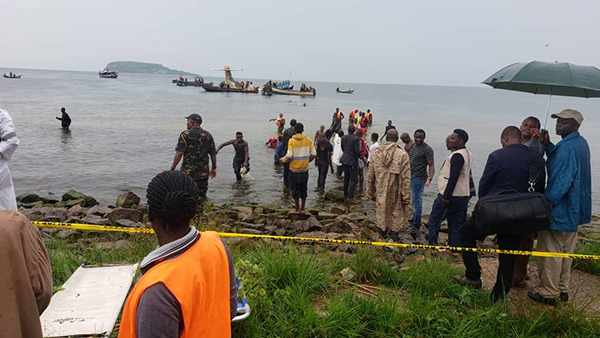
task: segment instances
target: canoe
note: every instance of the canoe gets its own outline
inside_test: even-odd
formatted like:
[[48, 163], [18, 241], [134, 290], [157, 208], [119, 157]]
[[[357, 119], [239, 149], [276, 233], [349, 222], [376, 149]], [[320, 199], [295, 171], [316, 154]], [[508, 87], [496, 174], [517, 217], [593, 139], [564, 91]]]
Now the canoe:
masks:
[[10, 76], [6, 74], [3, 74], [4, 79], [5, 78], [12, 79], [20, 79], [22, 75], [20, 73], [19, 75], [13, 74], [13, 76]]
[[224, 87], [216, 86], [211, 82], [212, 83], [199, 83], [199, 86], [203, 88], [205, 91], [210, 92], [228, 92], [247, 93], [258, 93], [258, 87], [255, 88], [250, 90], [245, 90], [241, 89]]
[[338, 88], [336, 88], [336, 92], [339, 93], [351, 94], [355, 91], [351, 88], [350, 88], [347, 90], [341, 90]]
[[271, 90], [273, 94], [284, 95], [306, 96], [315, 96], [316, 94], [316, 90], [310, 91], [289, 90], [281, 90], [276, 88], [272, 88]]

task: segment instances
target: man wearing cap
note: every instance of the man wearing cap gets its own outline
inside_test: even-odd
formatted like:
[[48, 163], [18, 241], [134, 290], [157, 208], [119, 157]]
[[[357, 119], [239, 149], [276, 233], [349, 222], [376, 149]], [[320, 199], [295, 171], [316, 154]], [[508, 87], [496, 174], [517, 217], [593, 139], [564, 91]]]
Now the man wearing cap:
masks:
[[[212, 178], [216, 177], [216, 152], [214, 140], [211, 134], [207, 131], [201, 128], [202, 119], [199, 114], [193, 113], [187, 117], [187, 129], [181, 133], [176, 147], [176, 151], [171, 168], [173, 171], [183, 157], [183, 161], [180, 170], [189, 175], [196, 183], [198, 187], [198, 207], [200, 212], [202, 212], [206, 197], [208, 186], [208, 177]], [[212, 166], [209, 172], [209, 154]]]
[[[556, 128], [556, 134], [561, 136], [562, 140], [555, 145], [550, 143], [547, 134], [544, 138], [547, 154], [547, 166], [548, 180], [545, 195], [552, 204], [552, 221], [549, 230], [539, 232], [537, 250], [542, 251], [573, 254], [576, 245], [578, 226], [591, 221], [591, 174], [590, 151], [587, 141], [581, 136], [578, 130], [584, 118], [579, 111], [567, 109], [550, 116], [557, 119]], [[572, 258], [538, 257], [539, 285], [536, 291], [529, 291], [528, 296], [535, 301], [555, 305], [558, 300], [564, 302], [568, 301], [568, 288]]]

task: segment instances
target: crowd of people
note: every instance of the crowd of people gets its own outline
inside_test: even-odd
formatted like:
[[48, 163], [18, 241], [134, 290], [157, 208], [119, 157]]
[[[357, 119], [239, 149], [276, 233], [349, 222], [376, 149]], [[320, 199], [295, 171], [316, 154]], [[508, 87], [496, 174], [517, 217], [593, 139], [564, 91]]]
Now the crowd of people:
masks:
[[[141, 264], [142, 275], [129, 295], [122, 317], [120, 337], [135, 337], [149, 332], [161, 336], [177, 336], [230, 335], [230, 320], [235, 314], [236, 287], [233, 260], [225, 244], [215, 232], [198, 232], [190, 223], [197, 213], [203, 211], [209, 179], [216, 176], [218, 151], [229, 144], [235, 148], [233, 167], [238, 181], [249, 169], [249, 146], [239, 131], [235, 138], [216, 147], [212, 135], [201, 127], [202, 117], [195, 113], [187, 116], [187, 129], [179, 135], [171, 168], [153, 178], [147, 189], [149, 219], [160, 246], [148, 255]], [[507, 192], [526, 192], [530, 186], [545, 195], [552, 204], [552, 222], [548, 230], [523, 234], [497, 234], [499, 249], [530, 251], [537, 236], [537, 250], [560, 253], [574, 253], [578, 226], [591, 221], [591, 167], [589, 146], [578, 130], [584, 119], [579, 111], [567, 109], [550, 116], [556, 120], [556, 133], [562, 139], [554, 145], [536, 117], [527, 117], [519, 127], [508, 125], [500, 135], [500, 148], [489, 155], [477, 189], [472, 174], [473, 154], [466, 148], [469, 138], [468, 132], [457, 127], [446, 137], [446, 146], [449, 153], [439, 168], [437, 179], [438, 193], [431, 210], [427, 227], [429, 245], [437, 245], [441, 221], [448, 220], [449, 247], [476, 248], [476, 241], [484, 238], [467, 214], [468, 201], [478, 193], [479, 197]], [[426, 133], [423, 129], [401, 134], [389, 120], [381, 139], [377, 133], [370, 133], [371, 146], [366, 140], [373, 113], [351, 112], [346, 135], [342, 130], [343, 113], [336, 107], [330, 128], [320, 127], [313, 139], [305, 135], [304, 125], [293, 118], [286, 130], [282, 113], [277, 123], [283, 133], [277, 140], [275, 161], [284, 164], [283, 184], [292, 191], [296, 213], [305, 213], [309, 165], [315, 158], [318, 171], [318, 189], [324, 189], [328, 172], [343, 178], [343, 193], [349, 203], [357, 203], [356, 189], [362, 192], [366, 168], [366, 197], [376, 201], [376, 220], [381, 238], [397, 242], [402, 232], [408, 232], [416, 242], [420, 240], [423, 190], [431, 185], [435, 172], [433, 149], [425, 143]], [[0, 317], [0, 336], [41, 336], [38, 315], [48, 304], [52, 288], [50, 263], [39, 232], [17, 209], [8, 162], [19, 143], [11, 116], [4, 110], [0, 110], [0, 231], [0, 259], [16, 273], [0, 274], [0, 301], [11, 315]], [[569, 283], [572, 258], [539, 257], [537, 261], [540, 284], [527, 294], [532, 300], [552, 305], [569, 300]], [[497, 278], [490, 297], [495, 301], [503, 299], [512, 287], [526, 284], [528, 257], [500, 254]], [[453, 276], [458, 283], [481, 289], [481, 271], [476, 252], [464, 251], [462, 255], [466, 274]], [[530, 174], [532, 166], [538, 174], [532, 184]], [[460, 254], [449, 250], [454, 257]], [[181, 170], [175, 170], [181, 161]]]
[[[439, 168], [437, 179], [437, 193], [426, 225], [429, 245], [437, 245], [441, 224], [446, 219], [448, 227], [448, 247], [476, 248], [476, 240], [483, 240], [486, 236], [478, 232], [473, 219], [466, 216], [471, 197], [482, 197], [510, 192], [526, 192], [530, 186], [530, 171], [535, 168], [536, 176], [532, 188], [546, 196], [553, 206], [551, 229], [536, 233], [510, 234], [498, 233], [496, 239], [500, 249], [532, 251], [534, 239], [538, 238], [538, 250], [573, 254], [577, 236], [577, 227], [591, 221], [591, 175], [589, 146], [578, 130], [583, 121], [582, 114], [575, 110], [567, 109], [550, 117], [557, 119], [556, 133], [563, 139], [556, 144], [551, 143], [548, 132], [541, 129], [540, 120], [532, 116], [525, 118], [519, 127], [507, 126], [500, 135], [501, 148], [490, 154], [477, 188], [472, 176], [473, 155], [466, 147], [469, 137], [468, 132], [459, 128], [453, 130], [446, 138], [446, 147], [449, 153]], [[283, 183], [292, 190], [296, 208], [294, 212], [304, 212], [308, 178], [308, 163], [315, 158], [318, 169], [317, 188], [324, 189], [328, 171], [339, 177], [343, 176], [343, 193], [348, 203], [358, 203], [355, 190], [362, 192], [366, 168], [366, 197], [376, 201], [376, 220], [381, 238], [399, 242], [401, 232], [406, 232], [416, 241], [423, 241], [421, 226], [423, 190], [430, 186], [435, 174], [434, 151], [425, 141], [426, 133], [424, 129], [416, 129], [411, 138], [409, 132], [400, 134], [390, 119], [380, 140], [378, 133], [371, 133], [371, 145], [367, 145], [366, 134], [373, 116], [369, 109], [364, 115], [356, 109], [350, 113], [346, 135], [342, 130], [343, 113], [336, 107], [330, 128], [326, 130], [323, 125], [316, 133], [314, 143], [304, 134], [304, 126], [292, 119], [278, 142], [280, 153], [275, 155], [284, 165]], [[540, 286], [527, 294], [532, 300], [549, 304], [568, 300], [568, 284], [571, 259], [544, 257], [539, 259]], [[497, 281], [490, 296], [495, 302], [505, 297], [511, 287], [526, 285], [528, 256], [500, 254]], [[481, 270], [475, 252], [464, 251], [462, 257], [466, 270], [466, 274], [453, 276], [458, 283], [481, 288]], [[455, 250], [446, 250], [453, 257], [461, 256]], [[378, 143], [385, 138], [385, 144]]]

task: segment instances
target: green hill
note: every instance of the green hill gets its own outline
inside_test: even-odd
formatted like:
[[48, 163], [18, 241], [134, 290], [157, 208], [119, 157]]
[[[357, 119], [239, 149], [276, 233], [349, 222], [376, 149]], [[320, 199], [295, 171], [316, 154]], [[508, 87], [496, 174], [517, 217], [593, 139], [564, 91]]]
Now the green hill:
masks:
[[116, 71], [128, 73], [160, 74], [177, 75], [182, 75], [193, 76], [197, 74], [169, 68], [157, 63], [149, 63], [130, 61], [116, 61], [108, 63], [106, 67], [112, 71]]

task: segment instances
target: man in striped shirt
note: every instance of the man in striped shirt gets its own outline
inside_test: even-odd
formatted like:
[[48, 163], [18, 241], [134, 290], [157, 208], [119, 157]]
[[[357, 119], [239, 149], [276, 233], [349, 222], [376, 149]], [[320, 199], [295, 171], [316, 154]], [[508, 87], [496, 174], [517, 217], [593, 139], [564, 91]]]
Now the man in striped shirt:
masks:
[[304, 213], [305, 209], [305, 204], [307, 196], [308, 170], [309, 163], [316, 157], [316, 151], [314, 147], [313, 142], [310, 138], [302, 134], [304, 128], [302, 123], [296, 123], [295, 128], [295, 133], [289, 141], [286, 155], [280, 159], [284, 163], [289, 162], [289, 183], [295, 203], [295, 213]]

